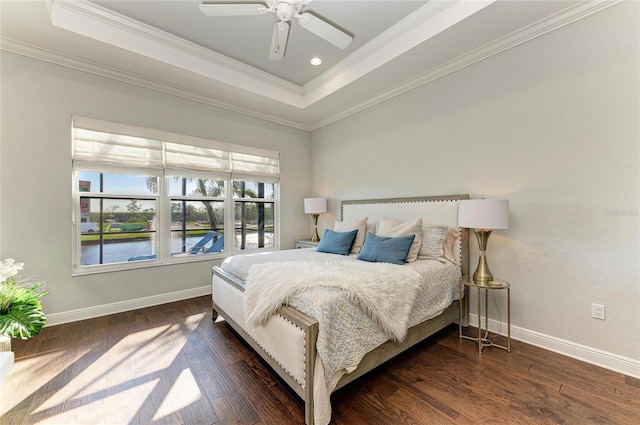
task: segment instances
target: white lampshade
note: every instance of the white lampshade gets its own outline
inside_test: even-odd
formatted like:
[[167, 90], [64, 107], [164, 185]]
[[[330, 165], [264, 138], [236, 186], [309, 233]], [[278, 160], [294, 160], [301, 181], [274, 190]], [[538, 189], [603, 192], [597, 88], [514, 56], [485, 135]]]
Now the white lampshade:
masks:
[[304, 198], [304, 212], [307, 214], [319, 214], [327, 212], [327, 202], [326, 198]]
[[507, 229], [509, 226], [509, 200], [476, 199], [470, 200], [461, 200], [458, 204], [458, 226], [463, 228], [484, 229]]

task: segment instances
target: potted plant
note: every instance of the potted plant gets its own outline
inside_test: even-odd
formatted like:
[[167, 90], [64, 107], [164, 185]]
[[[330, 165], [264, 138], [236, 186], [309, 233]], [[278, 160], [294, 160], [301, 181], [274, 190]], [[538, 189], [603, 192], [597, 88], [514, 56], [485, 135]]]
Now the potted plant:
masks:
[[46, 322], [46, 318], [39, 299], [49, 293], [41, 290], [42, 282], [34, 282], [27, 279], [23, 279], [19, 273], [23, 268], [25, 264], [16, 262], [11, 258], [0, 261], [0, 340], [6, 351], [10, 350], [10, 338], [28, 339], [40, 333]]

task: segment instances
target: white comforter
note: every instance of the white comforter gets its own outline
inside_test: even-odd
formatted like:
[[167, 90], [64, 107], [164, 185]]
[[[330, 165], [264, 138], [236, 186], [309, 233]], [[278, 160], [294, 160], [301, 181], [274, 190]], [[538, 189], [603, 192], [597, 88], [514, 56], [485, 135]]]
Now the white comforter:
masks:
[[[323, 262], [296, 262], [292, 261], [257, 264], [251, 267], [247, 284], [245, 304], [248, 323], [256, 326], [264, 323], [284, 305], [288, 305], [297, 294], [316, 299], [316, 289], [323, 288], [338, 289], [339, 294], [345, 297], [361, 311], [375, 321], [388, 338], [397, 341], [402, 341], [406, 335], [409, 319], [420, 284], [421, 275], [410, 268], [392, 264], [380, 263], [369, 263], [361, 261]], [[328, 315], [324, 315], [330, 326], [340, 315], [340, 310], [336, 310], [336, 303], [330, 302], [322, 305], [330, 310]]]

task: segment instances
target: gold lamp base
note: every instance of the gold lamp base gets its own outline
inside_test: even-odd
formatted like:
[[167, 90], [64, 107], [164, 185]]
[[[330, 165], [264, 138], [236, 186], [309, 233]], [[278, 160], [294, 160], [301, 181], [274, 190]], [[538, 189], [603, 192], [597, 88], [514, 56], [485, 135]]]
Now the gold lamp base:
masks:
[[317, 226], [317, 225], [319, 214], [312, 214], [313, 221], [314, 227], [314, 232], [312, 235], [311, 240], [312, 242], [316, 242], [320, 241], [320, 237], [318, 233]]
[[492, 280], [493, 282], [493, 276], [489, 268], [485, 253], [489, 237], [493, 230], [483, 229], [475, 229], [474, 232], [478, 241], [480, 251], [480, 255], [477, 268], [473, 275], [473, 281], [477, 284], [482, 284], [489, 285]]

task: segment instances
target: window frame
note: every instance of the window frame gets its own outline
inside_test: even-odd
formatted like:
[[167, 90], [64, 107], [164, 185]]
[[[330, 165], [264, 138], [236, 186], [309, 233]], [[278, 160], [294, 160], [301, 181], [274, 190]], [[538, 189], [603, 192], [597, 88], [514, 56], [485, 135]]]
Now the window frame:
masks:
[[[274, 182], [274, 198], [235, 198], [233, 192], [231, 179], [225, 181], [225, 195], [221, 197], [198, 197], [175, 195], [168, 195], [168, 182], [173, 176], [158, 176], [158, 195], [135, 195], [120, 193], [80, 192], [79, 187], [79, 174], [86, 171], [99, 172], [94, 169], [89, 170], [77, 169], [73, 173], [73, 183], [74, 187], [73, 200], [74, 208], [73, 231], [73, 275], [83, 275], [106, 272], [137, 269], [141, 268], [222, 259], [232, 255], [254, 252], [261, 252], [278, 250], [280, 246], [279, 184]], [[156, 259], [87, 265], [81, 265], [82, 246], [81, 239], [81, 205], [80, 198], [102, 199], [126, 199], [155, 200], [157, 206], [155, 218], [156, 254]], [[194, 255], [171, 255], [171, 201], [176, 199], [223, 202], [225, 250], [223, 252]], [[269, 247], [238, 250], [235, 244], [235, 206], [237, 202], [260, 203], [268, 203], [273, 204], [273, 223], [274, 227], [273, 236], [274, 240], [273, 247]], [[117, 170], [104, 170], [100, 173], [124, 174], [114, 172]]]
[[232, 179], [230, 191], [231, 199], [231, 209], [233, 213], [234, 223], [234, 239], [236, 230], [235, 221], [235, 208], [237, 203], [273, 204], [273, 223], [274, 227], [273, 236], [274, 240], [273, 247], [259, 248], [253, 249], [235, 250], [235, 242], [234, 245], [234, 249], [236, 253], [249, 252], [259, 250], [275, 250], [279, 245], [279, 235], [275, 234], [279, 231], [279, 225], [276, 221], [279, 216], [278, 209], [280, 204], [275, 200], [279, 199], [279, 185], [274, 183], [274, 189], [273, 198], [259, 198], [234, 197], [233, 182], [242, 182], [242, 181], [260, 184], [272, 184], [269, 182], [260, 182], [253, 180], [247, 181], [249, 180]]
[[[217, 255], [218, 259], [222, 254], [228, 254], [226, 237], [227, 231], [227, 220], [228, 218], [226, 204], [228, 201], [229, 180], [224, 180], [224, 196], [213, 197], [211, 196], [202, 196], [198, 197], [187, 195], [170, 195], [168, 192], [169, 184], [169, 180], [177, 177], [181, 179], [185, 179], [188, 177], [180, 176], [165, 176], [164, 179], [166, 196], [167, 220], [169, 227], [166, 231], [168, 232], [167, 243], [168, 250], [164, 254], [169, 256], [169, 259], [174, 260], [170, 262], [186, 262], [184, 261], [177, 261], [183, 257], [178, 257], [179, 254], [172, 255], [171, 251], [171, 236], [174, 231], [170, 228], [172, 221], [171, 202], [175, 200], [191, 202], [199, 202], [204, 201], [211, 202], [223, 202], [223, 212], [224, 216], [223, 231], [224, 229], [223, 237], [225, 237], [225, 251], [217, 253], [203, 254], [209, 258], [213, 255]], [[215, 179], [219, 181], [223, 179]]]
[[[241, 169], [234, 175], [233, 169], [228, 173], [211, 173], [188, 170], [185, 175], [173, 168], [162, 170], [133, 166], [122, 166], [105, 162], [90, 164], [84, 157], [79, 164], [72, 162], [72, 272], [73, 276], [195, 262], [219, 260], [232, 255], [261, 251], [271, 251], [280, 249], [280, 198], [279, 175], [279, 153], [256, 148], [174, 134], [85, 118], [74, 117], [73, 128], [77, 128], [117, 135], [155, 138], [159, 135], [165, 136], [159, 143], [181, 144], [188, 148], [220, 149], [222, 145], [232, 158], [234, 154], [250, 159], [259, 158], [263, 151], [267, 155], [264, 159], [271, 163], [275, 161], [276, 175], [251, 174]], [[156, 258], [145, 260], [86, 265], [81, 264], [82, 251], [81, 212], [80, 198], [109, 198], [152, 200], [156, 201], [155, 224]], [[224, 220], [224, 252], [210, 253], [194, 255], [171, 255], [171, 202], [178, 199], [183, 199], [187, 201], [206, 201], [223, 202]], [[233, 181], [241, 181], [274, 184], [273, 198], [255, 198], [243, 199], [244, 202], [262, 202], [273, 203], [274, 247], [235, 250], [235, 205], [237, 200], [234, 196]], [[79, 186], [79, 175], [84, 172], [91, 172], [109, 174], [154, 176], [158, 178], [158, 193], [148, 195], [117, 193], [83, 192]], [[169, 180], [176, 177], [185, 178], [199, 178], [224, 181], [225, 189], [224, 197], [178, 195], [169, 195]], [[76, 118], [85, 125], [75, 126]], [[72, 133], [72, 143], [75, 143], [75, 133]]]

